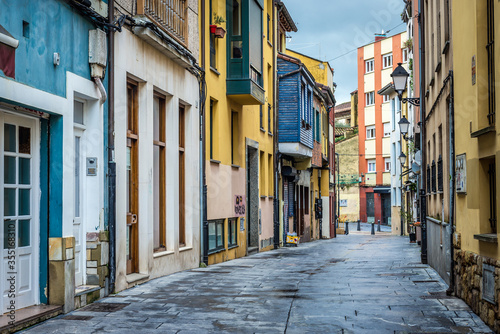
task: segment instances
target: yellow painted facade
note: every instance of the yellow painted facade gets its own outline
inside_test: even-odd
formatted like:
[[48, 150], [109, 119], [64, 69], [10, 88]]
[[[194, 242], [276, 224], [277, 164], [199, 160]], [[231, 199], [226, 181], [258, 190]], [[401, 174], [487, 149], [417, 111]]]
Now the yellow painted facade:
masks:
[[[273, 207], [274, 179], [273, 145], [274, 109], [274, 61], [276, 53], [274, 46], [276, 35], [271, 28], [267, 37], [267, 20], [263, 20], [262, 30], [266, 36], [262, 39], [263, 53], [262, 73], [265, 102], [263, 106], [240, 104], [246, 99], [227, 95], [227, 60], [228, 54], [227, 35], [223, 38], [216, 38], [213, 47], [215, 51], [215, 66], [211, 66], [211, 46], [209, 25], [213, 23], [214, 15], [221, 16], [226, 22], [217, 25], [227, 29], [227, 5], [226, 0], [211, 0], [211, 7], [206, 1], [204, 13], [200, 1], [200, 17], [204, 15], [205, 27], [201, 27], [202, 22], [200, 18], [200, 30], [205, 29], [204, 43], [200, 42], [201, 55], [206, 71], [207, 96], [205, 109], [206, 151], [206, 164], [208, 221], [223, 220], [223, 247], [209, 251], [209, 264], [218, 263], [247, 255], [249, 251], [263, 251], [271, 249], [273, 244]], [[257, 174], [258, 196], [252, 197], [252, 205], [248, 196], [248, 159], [249, 150], [255, 151], [258, 164], [251, 163], [252, 175]], [[250, 206], [255, 204], [258, 209], [258, 229], [254, 228], [257, 240], [249, 245], [249, 216]], [[246, 199], [246, 215], [242, 217], [235, 217], [234, 207], [236, 195]], [[229, 232], [229, 218], [236, 218], [237, 243], [231, 247], [228, 242]], [[263, 0], [263, 18], [271, 17], [271, 27], [275, 26], [273, 14], [273, 0]], [[254, 214], [252, 223], [257, 223], [257, 218]], [[258, 197], [258, 203], [253, 200]]]
[[[490, 190], [488, 171], [490, 163], [495, 167], [497, 176], [500, 154], [500, 128], [498, 122], [490, 124], [487, 116], [489, 108], [488, 97], [488, 73], [486, 20], [487, 14], [486, 1], [461, 1], [453, 3], [453, 36], [461, 36], [453, 41], [454, 47], [455, 117], [455, 153], [457, 157], [465, 154], [466, 168], [466, 193], [457, 193], [456, 198], [456, 231], [461, 237], [461, 249], [494, 259], [500, 259], [500, 248], [497, 242], [488, 242], [476, 240], [474, 235], [485, 234], [492, 234], [496, 237], [498, 230], [494, 231], [489, 222], [490, 214]], [[494, 46], [496, 68], [494, 73], [497, 82], [500, 75], [500, 44], [496, 42]], [[494, 14], [495, 22], [500, 21], [500, 4], [494, 0]], [[498, 191], [500, 185], [496, 176], [495, 182], [496, 186], [496, 211], [500, 206]], [[496, 111], [500, 110], [500, 90], [497, 84], [496, 95]], [[476, 75], [475, 82], [471, 71], [474, 58]], [[500, 36], [500, 27], [497, 23], [494, 32], [496, 36]], [[490, 129], [490, 131], [478, 136], [476, 132], [484, 129]]]

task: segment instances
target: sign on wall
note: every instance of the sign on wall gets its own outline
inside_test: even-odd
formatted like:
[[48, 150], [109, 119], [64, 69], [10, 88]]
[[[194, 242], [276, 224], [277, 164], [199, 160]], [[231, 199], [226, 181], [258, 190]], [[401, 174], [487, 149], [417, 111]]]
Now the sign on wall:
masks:
[[349, 206], [347, 204], [347, 199], [341, 199], [339, 200], [340, 204], [339, 202], [340, 207], [345, 207]]
[[455, 173], [456, 181], [456, 192], [459, 193], [466, 193], [466, 154], [456, 155]]
[[246, 203], [245, 196], [241, 195], [235, 195], [234, 198], [234, 213], [236, 217], [244, 217], [246, 214]]

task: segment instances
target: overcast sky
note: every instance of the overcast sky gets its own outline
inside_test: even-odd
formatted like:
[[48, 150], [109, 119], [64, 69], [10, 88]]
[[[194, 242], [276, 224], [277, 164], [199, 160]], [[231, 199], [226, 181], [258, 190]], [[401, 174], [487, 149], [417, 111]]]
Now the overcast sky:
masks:
[[350, 93], [357, 89], [357, 72], [356, 53], [357, 48], [373, 41], [375, 33], [390, 30], [388, 36], [405, 31], [407, 26], [402, 22], [400, 15], [404, 6], [403, 0], [283, 0], [286, 6], [298, 28], [298, 32], [287, 34], [292, 38], [287, 40], [287, 48], [291, 49], [315, 58], [328, 61], [335, 71], [334, 80], [337, 84], [336, 96], [337, 104], [350, 101]]

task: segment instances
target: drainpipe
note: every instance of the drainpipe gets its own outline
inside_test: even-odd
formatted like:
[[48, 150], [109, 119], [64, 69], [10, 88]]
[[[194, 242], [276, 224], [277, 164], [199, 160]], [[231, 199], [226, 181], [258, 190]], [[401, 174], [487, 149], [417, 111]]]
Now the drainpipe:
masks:
[[[202, 247], [202, 256], [204, 265], [208, 265], [208, 238], [209, 236], [207, 216], [207, 190], [206, 167], [206, 127], [205, 122], [206, 118], [204, 104], [200, 98], [200, 116], [201, 136], [200, 140], [201, 148], [201, 162], [202, 184]], [[201, 67], [204, 72], [206, 67], [205, 46], [205, 26], [206, 24], [205, 1], [201, 1], [201, 30], [200, 34], [201, 42]]]
[[[318, 174], [319, 192], [319, 200], [322, 201], [321, 186], [322, 186], [321, 183], [322, 169], [318, 169]], [[319, 218], [319, 238], [322, 239], [322, 213], [321, 211], [321, 215]]]
[[[115, 288], [116, 268], [116, 163], [114, 157], [114, 137], [115, 133], [114, 124], [114, 30], [109, 28], [108, 39], [108, 60], [108, 86], [109, 90], [108, 95], [108, 166], [108, 220], [109, 242], [109, 266], [110, 270], [109, 277], [110, 284], [109, 289], [110, 293], [114, 292]], [[114, 20], [114, 1], [108, 1], [108, 23], [113, 24]]]
[[419, 37], [420, 43], [419, 47], [420, 59], [419, 57], [420, 65], [419, 71], [420, 73], [420, 130], [421, 134], [420, 139], [420, 146], [422, 154], [422, 159], [420, 179], [420, 204], [421, 234], [421, 262], [426, 265], [428, 261], [427, 256], [427, 236], [426, 205], [426, 196], [424, 172], [425, 172], [425, 177], [428, 177], [426, 167], [426, 148], [425, 144], [426, 140], [425, 107], [425, 101], [424, 97], [425, 91], [425, 73], [424, 69], [425, 63], [425, 50], [424, 45], [425, 41], [424, 28], [425, 19], [423, 15], [423, 1], [419, 0]]
[[278, 143], [278, 128], [277, 126], [279, 119], [278, 111], [276, 107], [277, 103], [276, 94], [277, 96], [277, 71], [276, 66], [277, 62], [276, 39], [276, 3], [273, 3], [272, 9], [273, 25], [272, 23], [273, 39], [273, 86], [274, 90], [273, 95], [274, 120], [273, 125], [273, 131], [274, 135], [273, 140], [274, 178], [274, 198], [273, 202], [274, 210], [274, 249], [278, 249], [280, 244], [280, 236], [279, 229], [280, 225], [279, 214], [279, 164], [278, 155], [279, 150]]
[[446, 294], [450, 295], [453, 294], [455, 289], [454, 264], [454, 245], [453, 241], [454, 237], [454, 225], [455, 203], [455, 140], [454, 117], [454, 83], [453, 72], [451, 69], [449, 73], [450, 81], [450, 89], [449, 112], [449, 134], [450, 138], [449, 155], [449, 169], [450, 173], [449, 194], [449, 210], [450, 244], [450, 284]]

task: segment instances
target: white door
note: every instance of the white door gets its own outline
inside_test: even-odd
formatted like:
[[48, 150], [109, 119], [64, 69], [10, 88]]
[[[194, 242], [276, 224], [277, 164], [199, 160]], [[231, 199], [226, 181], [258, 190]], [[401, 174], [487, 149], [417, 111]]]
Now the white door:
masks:
[[18, 309], [38, 303], [38, 238], [39, 234], [38, 205], [39, 192], [38, 183], [39, 168], [38, 163], [38, 120], [0, 112], [0, 215], [2, 219], [4, 237], [0, 239], [0, 243], [3, 260], [2, 262], [0, 284], [2, 288], [1, 308], [3, 313], [9, 311], [8, 307], [14, 303], [16, 309]]
[[84, 179], [85, 164], [85, 155], [83, 141], [83, 131], [79, 129], [75, 128], [74, 133], [74, 173], [75, 179], [74, 192], [75, 204], [74, 208], [73, 233], [75, 237], [75, 249], [74, 253], [75, 259], [75, 285], [79, 286], [85, 283], [83, 272], [85, 271], [85, 267], [83, 263], [84, 259], [82, 252], [82, 244], [83, 226], [82, 222], [83, 208], [82, 184]]

